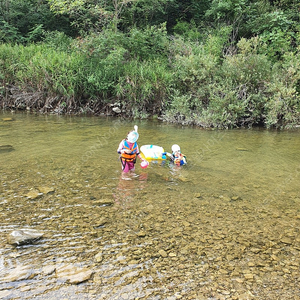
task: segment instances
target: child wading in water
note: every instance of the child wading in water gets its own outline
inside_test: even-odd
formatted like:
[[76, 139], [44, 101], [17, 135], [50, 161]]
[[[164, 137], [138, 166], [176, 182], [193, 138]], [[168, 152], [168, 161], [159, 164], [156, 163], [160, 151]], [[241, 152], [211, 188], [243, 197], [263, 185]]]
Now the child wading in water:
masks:
[[135, 125], [133, 130], [128, 133], [127, 138], [121, 141], [117, 150], [117, 151], [120, 155], [121, 162], [122, 166], [122, 170], [125, 174], [126, 173], [135, 169], [136, 157], [140, 157], [138, 158], [146, 162], [141, 156], [139, 152], [139, 148], [137, 144], [137, 141], [139, 137], [139, 135], [137, 131], [138, 129], [137, 125]]
[[175, 144], [172, 147], [172, 154], [171, 154], [167, 152], [162, 153], [162, 155], [167, 155], [172, 162], [174, 162], [174, 164], [178, 166], [185, 165], [187, 162], [186, 157], [185, 155], [181, 153], [181, 149], [180, 149], [179, 145]]

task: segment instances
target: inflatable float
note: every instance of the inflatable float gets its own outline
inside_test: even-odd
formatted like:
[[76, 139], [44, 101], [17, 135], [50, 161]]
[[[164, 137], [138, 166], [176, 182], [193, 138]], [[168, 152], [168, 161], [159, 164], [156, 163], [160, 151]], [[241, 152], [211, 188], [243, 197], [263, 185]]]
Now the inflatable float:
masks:
[[163, 148], [159, 146], [155, 145], [142, 145], [140, 148], [141, 155], [144, 159], [149, 160], [165, 160], [166, 158], [166, 156], [162, 154], [165, 152]]

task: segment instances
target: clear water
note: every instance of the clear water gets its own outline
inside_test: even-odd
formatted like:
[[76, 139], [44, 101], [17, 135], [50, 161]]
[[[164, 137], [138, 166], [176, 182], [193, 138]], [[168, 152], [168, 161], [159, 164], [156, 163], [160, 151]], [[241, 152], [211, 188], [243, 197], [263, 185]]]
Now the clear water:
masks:
[[[278, 131], [259, 129], [245, 129], [218, 131], [172, 125], [153, 121], [132, 121], [109, 118], [88, 117], [44, 116], [28, 114], [2, 114], [0, 120], [0, 163], [1, 167], [0, 204], [0, 277], [4, 278], [18, 266], [30, 266], [35, 272], [34, 278], [10, 282], [0, 281], [0, 298], [7, 299], [134, 299], [248, 299], [299, 299], [300, 204], [299, 183], [300, 161], [300, 130]], [[139, 127], [139, 145], [154, 144], [164, 147], [169, 152], [173, 143], [179, 144], [188, 161], [187, 166], [179, 167], [152, 161], [147, 169], [142, 170], [137, 161], [135, 173], [126, 180], [122, 177], [120, 163], [116, 151], [119, 143], [136, 123]], [[41, 268], [48, 266], [56, 267], [63, 264], [69, 264], [88, 268], [94, 272], [89, 280], [78, 285], [73, 285], [60, 281], [54, 273], [45, 276]], [[15, 247], [8, 244], [7, 235], [14, 229], [28, 227], [45, 232], [44, 238], [31, 245]], [[36, 199], [27, 198], [30, 192], [40, 191], [45, 187], [53, 192], [40, 194]], [[102, 256], [101, 262], [94, 258], [100, 252]]]

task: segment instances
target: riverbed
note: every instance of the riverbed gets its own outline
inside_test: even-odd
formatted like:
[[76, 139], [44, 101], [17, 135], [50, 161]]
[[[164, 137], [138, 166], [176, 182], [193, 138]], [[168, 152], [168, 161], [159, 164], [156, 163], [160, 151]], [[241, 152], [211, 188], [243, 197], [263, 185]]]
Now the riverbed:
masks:
[[[0, 117], [0, 161], [1, 165], [0, 206], [0, 299], [89, 299], [93, 300], [134, 299], [200, 299], [300, 299], [300, 195], [299, 190], [300, 156], [300, 130], [279, 131], [259, 128], [226, 130], [204, 130], [194, 127], [185, 127], [154, 121], [134, 121], [103, 117], [82, 117], [3, 113]], [[120, 160], [116, 151], [119, 144], [136, 123], [139, 129], [139, 146], [149, 144], [159, 145], [170, 152], [172, 144], [179, 144], [187, 159], [187, 165], [178, 167], [166, 161], [150, 161], [148, 168], [142, 169], [137, 161], [135, 172], [126, 177], [122, 176]], [[43, 238], [27, 245], [13, 246], [8, 243], [8, 234], [21, 228], [35, 229], [43, 233]], [[84, 279], [75, 281], [62, 270], [69, 270], [69, 274], [89, 274]], [[26, 270], [28, 276], [20, 276], [19, 270]]]

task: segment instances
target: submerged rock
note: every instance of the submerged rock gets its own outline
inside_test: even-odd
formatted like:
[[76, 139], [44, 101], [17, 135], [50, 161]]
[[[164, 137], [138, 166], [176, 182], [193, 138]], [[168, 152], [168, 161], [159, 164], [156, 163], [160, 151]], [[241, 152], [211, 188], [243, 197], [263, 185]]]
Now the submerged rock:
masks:
[[77, 267], [73, 265], [64, 265], [56, 269], [56, 274], [57, 278], [67, 282], [71, 284], [78, 284], [87, 280], [89, 280], [94, 272], [91, 270], [87, 268], [83, 268]]
[[50, 275], [55, 272], [56, 269], [54, 265], [50, 265], [43, 267], [41, 271], [43, 275]]
[[13, 146], [11, 145], [0, 145], [0, 153], [3, 152], [9, 152], [15, 150]]
[[233, 201], [238, 201], [243, 199], [239, 196], [232, 196], [230, 200]]
[[35, 276], [36, 276], [36, 272], [31, 268], [27, 266], [18, 266], [9, 273], [3, 280], [5, 282], [11, 282], [24, 280], [31, 279]]
[[160, 256], [164, 258], [166, 258], [168, 255], [166, 251], [162, 249], [161, 249], [158, 251], [159, 255]]
[[53, 193], [55, 190], [53, 187], [41, 186], [42, 187], [38, 187], [39, 192], [45, 194]]
[[92, 204], [99, 206], [110, 206], [114, 204], [114, 201], [111, 199], [98, 199], [100, 200], [93, 201]]
[[29, 244], [41, 238], [44, 234], [44, 233], [38, 231], [33, 229], [20, 229], [18, 230], [12, 231], [8, 236], [8, 240], [9, 244], [18, 246], [19, 245]]
[[98, 262], [102, 262], [103, 258], [103, 254], [104, 253], [100, 252], [95, 256], [95, 261]]
[[33, 200], [38, 198], [43, 195], [43, 193], [36, 190], [32, 190], [28, 192], [25, 196], [28, 198]]

